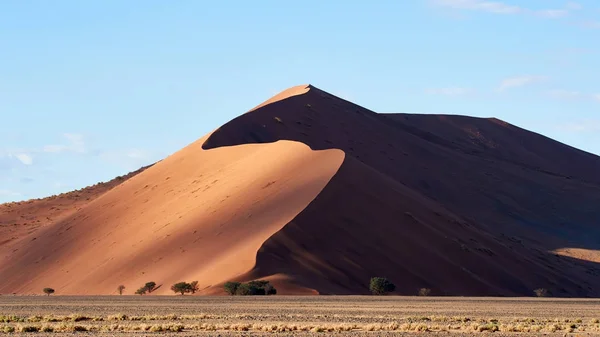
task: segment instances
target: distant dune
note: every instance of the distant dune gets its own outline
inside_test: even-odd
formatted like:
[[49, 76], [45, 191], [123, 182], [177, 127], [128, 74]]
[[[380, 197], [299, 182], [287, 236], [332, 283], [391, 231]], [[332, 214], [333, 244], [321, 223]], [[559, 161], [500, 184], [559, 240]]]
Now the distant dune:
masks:
[[21, 238], [36, 231], [42, 227], [53, 224], [60, 221], [64, 218], [75, 213], [84, 206], [106, 192], [136, 175], [144, 171], [148, 167], [144, 167], [140, 169], [123, 176], [118, 177], [108, 182], [101, 183], [74, 191], [40, 199], [34, 199], [25, 201], [0, 204], [0, 247], [10, 242]]
[[85, 192], [16, 204], [0, 205], [0, 293], [38, 294], [43, 287], [52, 287], [60, 294], [115, 294], [117, 285], [124, 284], [131, 293], [149, 280], [162, 285], [155, 293], [168, 294], [172, 282], [198, 280], [203, 294], [222, 294], [221, 285], [230, 280], [270, 279], [282, 294], [366, 294], [371, 276], [386, 276], [397, 285], [397, 294], [414, 295], [420, 287], [431, 288], [434, 295], [530, 296], [535, 288], [548, 288], [554, 296], [600, 297], [600, 158], [496, 119], [433, 115], [379, 114], [307, 85], [290, 88], [133, 177]]

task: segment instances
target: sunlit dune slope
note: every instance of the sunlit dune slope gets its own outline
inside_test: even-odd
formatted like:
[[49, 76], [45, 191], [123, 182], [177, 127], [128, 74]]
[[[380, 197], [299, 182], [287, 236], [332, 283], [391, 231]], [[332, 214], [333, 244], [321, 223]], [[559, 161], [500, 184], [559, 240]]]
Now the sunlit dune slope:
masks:
[[100, 197], [66, 219], [42, 229], [17, 247], [10, 246], [3, 250], [0, 262], [0, 293], [12, 292], [23, 293], [39, 292], [43, 287], [52, 287], [61, 294], [113, 294], [119, 284], [123, 284], [132, 292], [147, 281], [154, 281], [162, 285], [157, 294], [170, 293], [169, 286], [176, 282], [198, 280], [201, 289], [250, 271], [254, 265], [257, 251], [265, 240], [295, 217], [321, 190], [338, 169], [345, 155], [339, 150], [313, 151], [301, 143], [286, 141], [269, 144], [253, 144], [206, 151], [200, 147], [204, 140], [199, 140]]

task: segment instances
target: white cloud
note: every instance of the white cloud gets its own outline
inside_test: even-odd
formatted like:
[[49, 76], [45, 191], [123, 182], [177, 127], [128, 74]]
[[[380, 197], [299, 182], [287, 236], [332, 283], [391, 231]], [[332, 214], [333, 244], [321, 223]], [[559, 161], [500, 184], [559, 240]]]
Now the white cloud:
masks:
[[496, 14], [528, 14], [550, 19], [555, 19], [567, 16], [573, 11], [579, 10], [583, 7], [575, 2], [568, 2], [563, 8], [557, 9], [531, 9], [499, 1], [477, 0], [429, 0], [434, 6], [460, 10], [467, 10], [491, 13]]
[[579, 24], [584, 28], [591, 29], [600, 29], [600, 21], [592, 20], [586, 20], [588, 21], [583, 21]]
[[548, 91], [548, 94], [553, 97], [561, 99], [575, 99], [580, 98], [584, 95], [582, 93], [578, 91], [574, 91], [559, 89], [556, 89]]
[[499, 86], [498, 91], [504, 91], [508, 89], [519, 87], [543, 81], [548, 78], [544, 76], [528, 75], [523, 75], [525, 76], [520, 76], [508, 78], [502, 80]]
[[571, 10], [579, 10], [583, 8], [584, 7], [580, 4], [576, 2], [568, 2], [565, 6], [566, 9]]
[[513, 5], [509, 5], [502, 2], [491, 1], [477, 0], [434, 0], [433, 3], [438, 6], [452, 8], [457, 9], [461, 9], [479, 11], [500, 14], [513, 14], [518, 13], [524, 11], [521, 7]]
[[133, 170], [139, 169], [141, 167], [152, 163], [162, 158], [159, 154], [139, 149], [128, 149], [126, 150], [121, 150], [105, 151], [99, 154], [100, 158], [105, 161], [117, 165], [126, 169]]
[[433, 88], [427, 89], [424, 91], [428, 94], [436, 95], [455, 96], [459, 96], [469, 94], [474, 92], [474, 90], [469, 88], [459, 87], [448, 87], [446, 88]]
[[563, 9], [547, 9], [543, 10], [535, 11], [534, 14], [541, 17], [546, 18], [554, 19], [555, 18], [561, 18], [566, 16], [569, 14], [569, 10]]
[[600, 93], [596, 94], [594, 94], [593, 93], [592, 98], [600, 102]]
[[21, 193], [20, 193], [13, 191], [5, 189], [0, 189], [0, 197], [16, 197], [21, 196]]
[[595, 132], [600, 131], [600, 120], [584, 120], [580, 121], [566, 124], [559, 127], [561, 130], [572, 133], [578, 133]]
[[70, 133], [66, 133], [62, 136], [67, 140], [68, 144], [64, 145], [45, 145], [43, 148], [43, 152], [50, 153], [61, 153], [65, 152], [82, 153], [86, 153], [87, 151], [83, 135], [79, 134]]
[[33, 163], [33, 158], [28, 154], [22, 153], [19, 153], [14, 155], [14, 157], [18, 159], [22, 164], [27, 165], [32, 165]]

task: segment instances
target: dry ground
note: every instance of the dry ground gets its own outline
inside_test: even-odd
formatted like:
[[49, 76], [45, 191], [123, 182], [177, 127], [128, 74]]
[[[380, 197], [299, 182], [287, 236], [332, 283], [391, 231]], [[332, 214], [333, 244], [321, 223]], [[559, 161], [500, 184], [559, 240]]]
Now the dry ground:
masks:
[[471, 335], [493, 332], [497, 335], [537, 336], [544, 335], [600, 335], [600, 300], [579, 299], [487, 298], [383, 297], [339, 296], [289, 297], [283, 296], [261, 297], [96, 296], [84, 297], [52, 296], [0, 296], [0, 334], [32, 331], [37, 335], [60, 335], [80, 331], [84, 333], [100, 333], [104, 335], [161, 335], [242, 336], [283, 335], [304, 336], [325, 335], [380, 336], [424, 333], [433, 335], [450, 334], [454, 336]]

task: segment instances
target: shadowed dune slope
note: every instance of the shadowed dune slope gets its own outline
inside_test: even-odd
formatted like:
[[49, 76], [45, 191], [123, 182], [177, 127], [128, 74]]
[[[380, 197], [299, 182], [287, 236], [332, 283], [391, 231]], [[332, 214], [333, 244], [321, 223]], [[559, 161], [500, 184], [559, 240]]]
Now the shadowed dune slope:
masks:
[[[207, 149], [250, 143], [267, 143], [285, 139], [303, 142], [315, 150], [337, 148], [345, 151], [346, 157], [339, 172], [313, 202], [289, 224], [267, 241], [259, 251], [256, 267], [246, 278], [263, 277], [283, 273], [300, 284], [323, 293], [365, 293], [370, 276], [383, 275], [397, 283], [399, 293], [414, 295], [419, 287], [429, 287], [439, 294], [464, 295], [531, 295], [534, 288], [543, 287], [550, 289], [555, 296], [598, 296], [600, 269], [592, 257], [588, 262], [565, 254], [565, 247], [581, 249], [594, 256], [600, 251], [600, 208], [600, 161], [597, 157], [495, 119], [482, 119], [457, 116], [428, 116], [378, 114], [310, 86], [308, 91], [272, 103], [240, 116], [215, 131], [202, 146]], [[559, 249], [563, 255], [554, 254]]]
[[49, 286], [55, 288], [58, 294], [114, 294], [119, 283], [125, 285], [129, 294], [149, 280], [162, 285], [155, 293], [162, 294], [171, 293], [169, 286], [179, 281], [198, 280], [200, 288], [205, 288], [245, 273], [253, 268], [257, 251], [264, 241], [290, 221], [313, 200], [339, 168], [344, 156], [340, 150], [312, 151], [303, 143], [284, 141], [268, 144], [253, 144], [206, 151], [201, 149], [201, 139], [108, 192], [61, 221], [43, 228], [23, 240], [19, 245], [8, 246], [1, 250], [0, 271], [0, 292], [32, 293]]

